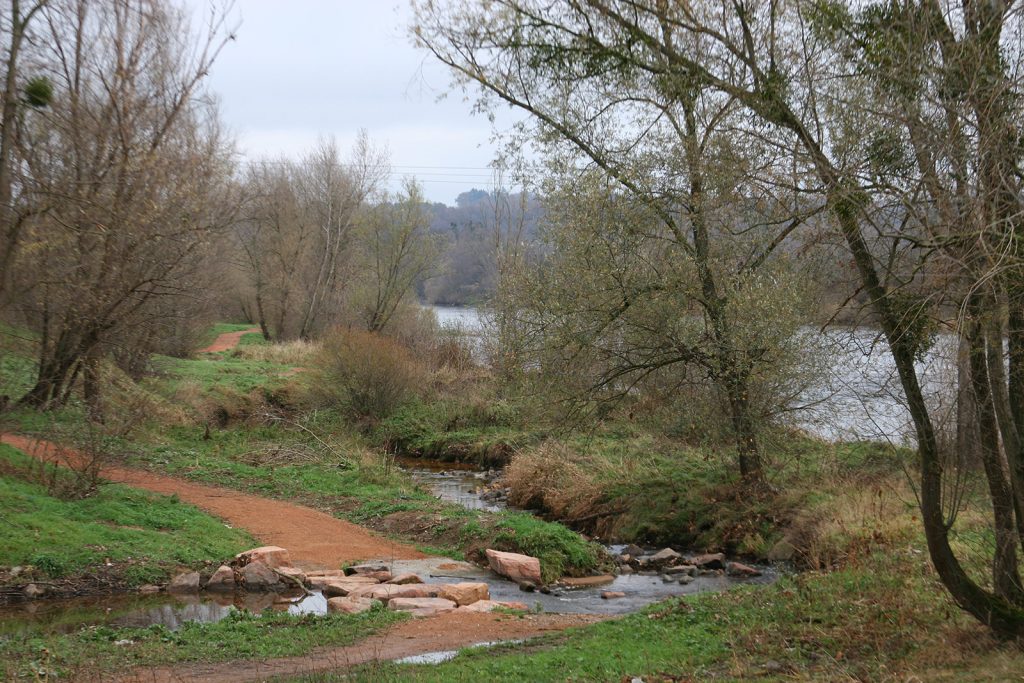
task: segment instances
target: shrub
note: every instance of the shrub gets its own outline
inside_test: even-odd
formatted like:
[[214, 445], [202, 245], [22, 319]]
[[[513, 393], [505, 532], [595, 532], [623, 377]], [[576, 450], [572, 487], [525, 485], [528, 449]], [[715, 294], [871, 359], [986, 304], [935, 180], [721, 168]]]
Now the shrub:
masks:
[[417, 389], [425, 382], [426, 374], [423, 367], [405, 346], [393, 339], [361, 330], [339, 329], [329, 334], [324, 340], [322, 349], [317, 358], [317, 364], [321, 377], [315, 390], [323, 401], [341, 409], [355, 418], [377, 420], [387, 417], [416, 395]]

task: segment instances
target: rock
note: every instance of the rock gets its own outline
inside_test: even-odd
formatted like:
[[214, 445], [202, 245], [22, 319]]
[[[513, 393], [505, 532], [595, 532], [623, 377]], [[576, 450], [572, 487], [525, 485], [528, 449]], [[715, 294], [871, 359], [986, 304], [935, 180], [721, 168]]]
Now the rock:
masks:
[[389, 579], [386, 583], [395, 585], [416, 584], [423, 583], [423, 580], [417, 575], [413, 573], [404, 573]]
[[487, 548], [486, 553], [490, 568], [498, 574], [517, 582], [529, 581], [537, 585], [542, 585], [540, 561], [536, 558], [521, 554], [503, 552]]
[[706, 570], [709, 569], [725, 569], [725, 557], [723, 553], [707, 553], [695, 557], [690, 560], [690, 564], [700, 569]]
[[537, 587], [533, 582], [529, 581], [522, 581], [518, 583], [519, 589], [524, 592], [532, 592], [536, 591]]
[[479, 601], [490, 599], [489, 589], [488, 584], [480, 582], [462, 582], [454, 584], [445, 584], [441, 586], [438, 597], [453, 601], [459, 606], [467, 606]]
[[121, 639], [120, 640], [116, 640], [113, 644], [120, 647], [133, 645], [134, 641], [127, 639]]
[[797, 552], [796, 548], [789, 540], [784, 538], [776, 543], [768, 552], [767, 559], [774, 562], [783, 562], [792, 560]]
[[762, 572], [750, 566], [737, 562], [729, 562], [726, 569], [726, 574], [733, 577], [754, 577], [761, 576]]
[[441, 598], [395, 598], [388, 603], [388, 610], [409, 612], [416, 617], [428, 617], [450, 612], [456, 609], [456, 604], [452, 601]]
[[635, 557], [640, 556], [645, 554], [643, 548], [635, 544], [628, 544], [623, 550], [623, 554], [629, 555]]
[[681, 585], [687, 585], [693, 582], [694, 578], [688, 575], [682, 575], [678, 577], [677, 582]]
[[188, 593], [193, 593], [198, 592], [200, 588], [201, 578], [199, 572], [188, 572], [177, 575], [167, 587], [167, 592]]
[[686, 574], [691, 576], [696, 574], [697, 568], [691, 565], [678, 565], [664, 569], [664, 573], [670, 575]]
[[307, 572], [307, 576], [310, 578], [317, 577], [345, 577], [349, 575], [344, 570], [340, 569], [329, 569], [323, 570], [317, 569], [319, 570], [312, 570]]
[[335, 575], [329, 575], [325, 576], [319, 575], [307, 575], [307, 580], [310, 586], [314, 588], [322, 588], [329, 584], [340, 583], [354, 587], [357, 586], [377, 585], [380, 583], [371, 577]]
[[573, 588], [588, 587], [601, 585], [613, 582], [615, 577], [611, 575], [596, 575], [598, 576], [578, 577], [564, 577], [559, 581], [566, 586]]
[[290, 567], [291, 563], [288, 551], [286, 549], [275, 546], [263, 546], [240, 553], [234, 558], [239, 565], [245, 566], [253, 562], [260, 562], [269, 568]]
[[35, 599], [43, 597], [47, 591], [45, 586], [39, 586], [33, 583], [29, 583], [22, 591], [24, 596], [29, 599]]
[[601, 598], [606, 600], [624, 598], [626, 593], [619, 591], [603, 591], [601, 594]]
[[439, 596], [441, 585], [435, 584], [411, 584], [403, 585], [381, 584], [383, 585], [361, 587], [349, 591], [349, 597], [368, 597], [390, 603], [391, 599], [402, 598], [418, 599], [435, 598]]
[[234, 572], [232, 568], [226, 565], [221, 565], [213, 574], [203, 587], [210, 591], [233, 591], [236, 586], [236, 582]]
[[377, 563], [379, 564], [366, 564], [356, 565], [345, 568], [345, 575], [371, 575], [377, 573], [390, 573], [389, 567], [386, 565]]
[[660, 577], [663, 583], [673, 583], [677, 582], [677, 577], [672, 575], [666, 574], [662, 574]]
[[337, 612], [349, 614], [356, 614], [368, 611], [373, 608], [378, 601], [368, 598], [333, 597], [327, 600], [327, 612]]
[[634, 573], [634, 569], [628, 565], [620, 567], [619, 572], [622, 575], [630, 575]]
[[660, 551], [650, 556], [649, 561], [654, 564], [662, 565], [669, 564], [681, 558], [681, 554], [669, 548], [665, 548]]
[[9, 577], [12, 579], [17, 577], [22, 574], [26, 569], [22, 566], [12, 566], [8, 571]]
[[491, 612], [499, 608], [524, 611], [529, 609], [525, 603], [504, 601], [481, 600], [464, 607], [460, 607], [460, 611], [475, 612]]
[[280, 579], [270, 568], [261, 561], [252, 561], [241, 569], [241, 582], [246, 590], [251, 591], [267, 591], [277, 589], [280, 585]]
[[276, 568], [277, 573], [291, 578], [303, 584], [307, 584], [307, 576], [302, 570], [294, 567], [284, 566]]
[[162, 590], [161, 586], [157, 585], [148, 584], [139, 587], [138, 592], [145, 594], [151, 594], [158, 593]]
[[342, 580], [334, 579], [318, 585], [326, 597], [348, 596], [356, 589], [365, 588], [369, 586], [375, 587], [380, 584], [372, 584], [348, 582]]

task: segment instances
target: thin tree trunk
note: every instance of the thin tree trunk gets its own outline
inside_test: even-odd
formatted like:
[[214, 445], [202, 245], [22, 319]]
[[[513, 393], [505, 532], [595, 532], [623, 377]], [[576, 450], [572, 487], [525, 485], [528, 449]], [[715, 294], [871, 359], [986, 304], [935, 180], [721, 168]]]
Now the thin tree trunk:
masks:
[[992, 568], [994, 589], [997, 595], [1015, 604], [1024, 604], [1024, 591], [1019, 574], [1016, 549], [1018, 544], [1012, 492], [1005, 472], [1000, 445], [996, 413], [988, 373], [985, 326], [982, 317], [986, 315], [987, 296], [984, 301], [980, 295], [974, 295], [971, 300], [967, 334], [970, 345], [970, 362], [971, 382], [977, 411], [981, 454], [990, 494], [995, 535], [995, 545]]

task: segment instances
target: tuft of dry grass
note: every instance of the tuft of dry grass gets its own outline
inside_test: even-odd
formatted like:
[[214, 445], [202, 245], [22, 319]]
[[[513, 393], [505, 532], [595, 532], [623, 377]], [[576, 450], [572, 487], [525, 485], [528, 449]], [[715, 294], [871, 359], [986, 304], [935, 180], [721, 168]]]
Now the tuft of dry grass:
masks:
[[600, 460], [577, 453], [564, 444], [554, 441], [546, 441], [535, 448], [519, 451], [513, 458], [504, 475], [504, 481], [510, 488], [510, 504], [521, 509], [544, 509], [558, 519], [571, 521], [590, 516], [606, 498], [605, 487], [599, 483], [599, 472], [608, 464]]
[[234, 351], [238, 357], [249, 360], [302, 367], [312, 364], [315, 358], [322, 350], [322, 344], [318, 341], [295, 340], [271, 344], [256, 344], [240, 346]]

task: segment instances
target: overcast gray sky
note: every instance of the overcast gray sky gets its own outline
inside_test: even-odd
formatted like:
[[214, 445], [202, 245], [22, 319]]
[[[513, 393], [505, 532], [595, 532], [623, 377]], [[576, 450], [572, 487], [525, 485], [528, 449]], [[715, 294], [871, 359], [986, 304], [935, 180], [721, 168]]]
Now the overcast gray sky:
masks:
[[[209, 87], [220, 96], [223, 116], [246, 159], [281, 156], [299, 157], [315, 144], [319, 135], [334, 135], [343, 151], [349, 149], [359, 129], [365, 128], [374, 142], [388, 146], [393, 170], [392, 189], [404, 175], [416, 175], [429, 199], [453, 204], [455, 195], [472, 187], [490, 189], [491, 174], [487, 167], [494, 155], [490, 124], [484, 116], [470, 116], [470, 107], [457, 92], [438, 103], [437, 97], [448, 89], [449, 77], [443, 67], [412, 46], [406, 31], [410, 13], [405, 3], [388, 0], [237, 0], [232, 15], [239, 24], [237, 39], [227, 45], [211, 72]], [[186, 0], [200, 17], [209, 10], [209, 0]]]

